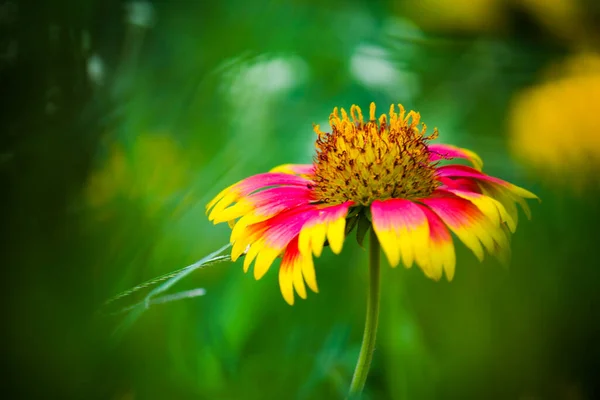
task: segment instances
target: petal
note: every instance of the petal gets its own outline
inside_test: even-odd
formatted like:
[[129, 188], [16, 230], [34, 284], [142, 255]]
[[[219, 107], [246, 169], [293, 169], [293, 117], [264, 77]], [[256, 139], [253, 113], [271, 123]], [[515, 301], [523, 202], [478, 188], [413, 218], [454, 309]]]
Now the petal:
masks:
[[479, 184], [482, 194], [495, 199], [501, 203], [505, 208], [507, 212], [514, 222], [515, 227], [518, 225], [519, 217], [518, 209], [516, 205], [516, 200], [514, 196], [507, 190], [502, 189], [496, 185], [491, 185], [491, 184], [483, 182]]
[[345, 218], [345, 214], [344, 216], [339, 217], [328, 224], [327, 233], [327, 238], [330, 246], [333, 253], [337, 254], [341, 253], [345, 236], [345, 225], [346, 221]]
[[308, 256], [302, 255], [303, 261], [301, 266], [302, 268], [302, 274], [307, 285], [313, 292], [318, 293], [318, 288], [314, 266], [313, 257], [309, 254]]
[[[305, 299], [307, 296], [305, 285], [305, 279], [308, 286], [316, 292], [316, 280], [314, 274], [314, 267], [311, 254], [307, 258], [301, 254], [298, 249], [298, 237], [295, 237], [287, 246], [281, 262], [279, 273], [279, 282], [282, 295], [288, 304], [293, 305], [294, 301], [294, 289], [301, 298]], [[304, 271], [308, 270], [308, 274]]]
[[263, 277], [270, 267], [277, 256], [281, 254], [288, 245], [299, 233], [305, 222], [313, 216], [316, 211], [314, 205], [309, 205], [285, 211], [269, 219], [247, 226], [245, 230], [236, 240], [234, 246], [249, 246], [244, 262], [244, 270], [247, 271], [255, 256], [254, 275], [257, 280]]
[[539, 199], [536, 195], [522, 188], [500, 179], [480, 172], [470, 167], [459, 165], [451, 165], [447, 166], [438, 167], [436, 173], [438, 177], [465, 178], [473, 178], [482, 181], [494, 183], [501, 186], [516, 195], [522, 198]]
[[309, 177], [314, 175], [314, 164], [284, 164], [274, 168], [269, 171], [272, 173], [277, 173], [275, 172], [297, 175]]
[[[532, 218], [530, 207], [522, 196], [512, 188], [507, 187], [504, 185], [493, 182], [488, 182], [484, 181], [479, 183], [482, 193], [496, 199], [501, 202], [515, 221], [516, 224], [518, 221], [518, 213], [516, 205], [518, 203], [528, 219]], [[530, 194], [534, 197], [529, 196], [524, 198], [534, 198], [539, 199], [536, 195]], [[515, 187], [517, 186], [511, 185]]]
[[484, 215], [482, 212], [469, 201], [456, 196], [447, 195], [449, 196], [424, 199], [420, 200], [426, 205], [441, 218], [441, 219], [476, 256], [481, 262], [484, 257], [484, 253], [481, 243], [492, 253], [495, 248], [495, 238], [500, 241], [501, 230], [493, 225]]
[[463, 190], [447, 189], [447, 191], [467, 200], [468, 200], [472, 203], [487, 217], [498, 227], [505, 222], [510, 229], [510, 231], [514, 233], [516, 229], [516, 223], [507, 211], [505, 207], [497, 200], [491, 197], [479, 193], [475, 193]]
[[311, 183], [309, 179], [284, 173], [261, 173], [247, 178], [223, 190], [212, 200], [207, 204], [206, 208], [207, 214], [210, 210], [209, 216], [209, 220], [213, 220], [218, 214], [233, 203], [236, 202], [254, 192], [272, 186], [305, 186]]
[[444, 144], [432, 144], [427, 146], [430, 152], [430, 161], [435, 161], [443, 159], [450, 159], [459, 158], [468, 160], [472, 163], [476, 170], [481, 171], [483, 167], [483, 162], [481, 158], [475, 153], [467, 149], [461, 148], [455, 146]]
[[487, 229], [487, 232], [491, 238], [492, 242], [481, 237], [480, 238], [490, 253], [498, 258], [503, 264], [507, 264], [510, 257], [509, 231], [514, 233], [516, 229], [516, 221], [506, 209], [502, 203], [488, 195], [457, 190], [448, 190], [447, 193], [451, 193], [469, 201], [485, 216], [487, 220], [493, 224], [493, 228]]
[[279, 280], [280, 290], [283, 297], [286, 302], [290, 305], [294, 305], [294, 299], [293, 276], [293, 267], [290, 266], [291, 261], [286, 261], [286, 263], [282, 260], [279, 271]]
[[372, 203], [371, 209], [373, 228], [378, 238], [391, 266], [395, 267], [399, 262], [401, 257], [406, 268], [411, 267], [414, 259], [421, 265], [427, 265], [428, 259], [429, 225], [426, 216], [419, 206], [411, 201], [403, 199], [389, 199], [383, 201], [377, 200]]
[[301, 253], [308, 255], [312, 251], [317, 257], [321, 254], [325, 238], [327, 237], [331, 248], [335, 254], [339, 254], [342, 249], [345, 236], [345, 226], [348, 210], [354, 203], [350, 201], [337, 205], [319, 208], [310, 220], [305, 223], [299, 236], [299, 248]]
[[[303, 277], [301, 263], [302, 265], [302, 260], [299, 260], [293, 268], [293, 285], [296, 291], [301, 298], [306, 299], [307, 295]], [[298, 259], [302, 257], [297, 251]], [[297, 242], [297, 238], [296, 241]]]
[[323, 248], [327, 233], [327, 223], [315, 223], [313, 224], [307, 224], [302, 230], [300, 234], [300, 239], [299, 243], [300, 251], [304, 254], [308, 254], [311, 250], [316, 257], [320, 257]]
[[440, 187], [445, 188], [463, 190], [477, 193], [481, 193], [481, 189], [477, 181], [477, 180], [469, 178], [459, 178], [437, 177], [438, 181], [443, 185]]
[[266, 246], [258, 253], [254, 265], [254, 278], [257, 280], [261, 279], [268, 271], [270, 267], [275, 260], [281, 253], [282, 249], [274, 247]]
[[264, 248], [264, 241], [260, 240], [255, 241], [252, 246], [249, 246], [248, 250], [244, 258], [243, 269], [245, 273], [247, 273], [251, 264], [257, 256], [260, 251]]
[[419, 206], [427, 217], [429, 228], [429, 247], [430, 265], [422, 268], [426, 275], [436, 280], [440, 279], [442, 274], [442, 270], [444, 271], [448, 280], [451, 281], [454, 276], [456, 260], [452, 237], [442, 220], [430, 209], [420, 204]]
[[233, 244], [231, 256], [233, 261], [235, 262], [239, 256], [245, 252], [250, 243], [258, 239], [258, 232], [254, 229], [249, 229], [249, 225], [254, 227], [256, 223], [264, 221], [264, 219], [255, 215], [256, 214], [249, 213], [238, 220], [232, 229], [229, 242]]
[[510, 232], [508, 226], [501, 226], [501, 230], [499, 234], [494, 237], [494, 250], [491, 252], [503, 265], [508, 266], [511, 257], [510, 238]]
[[263, 190], [249, 195], [241, 199], [236, 203], [228, 207], [217, 213], [213, 211], [211, 214], [212, 219], [215, 224], [220, 222], [231, 221], [251, 213], [257, 217], [254, 222], [258, 222], [261, 218], [266, 219], [284, 210], [296, 207], [310, 202], [312, 198], [312, 192], [307, 186], [280, 186]]

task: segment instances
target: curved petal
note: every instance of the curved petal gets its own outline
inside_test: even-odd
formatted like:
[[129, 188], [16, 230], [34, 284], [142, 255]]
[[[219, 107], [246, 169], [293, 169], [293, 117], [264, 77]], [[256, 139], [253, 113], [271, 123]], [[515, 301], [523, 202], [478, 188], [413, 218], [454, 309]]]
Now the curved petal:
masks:
[[[316, 229], [322, 232], [320, 246], [322, 250], [323, 241], [328, 238], [332, 251], [339, 253], [343, 245], [345, 229], [345, 218], [352, 202], [327, 207], [311, 204], [306, 204], [280, 213], [266, 220], [245, 226], [235, 233], [234, 249], [232, 251], [232, 259], [245, 251], [244, 269], [245, 273], [254, 261], [254, 275], [256, 279], [262, 278], [277, 257], [283, 253], [282, 265], [279, 277], [282, 294], [288, 303], [293, 304], [293, 287], [300, 297], [305, 298], [306, 294], [305, 283], [314, 293], [318, 291], [311, 250], [312, 246], [317, 247], [319, 238], [315, 236]], [[309, 251], [299, 251], [299, 244], [303, 240]], [[234, 230], [239, 226], [246, 217], [242, 217]]]
[[500, 231], [494, 238], [494, 250], [491, 252], [503, 265], [508, 266], [511, 257], [510, 238], [510, 229], [507, 225], [502, 225]]
[[514, 222], [516, 227], [518, 225], [519, 217], [518, 209], [516, 205], [517, 201], [515, 197], [507, 190], [502, 190], [496, 185], [491, 185], [483, 182], [478, 184], [479, 185], [483, 194], [487, 196], [491, 197], [499, 201], [503, 205]]
[[239, 233], [235, 240], [234, 247], [239, 248], [248, 248], [244, 261], [244, 271], [247, 272], [251, 263], [254, 261], [254, 275], [257, 280], [261, 278], [268, 270], [277, 256], [279, 256], [287, 246], [299, 233], [304, 223], [314, 215], [315, 207], [311, 204], [282, 212], [269, 219], [253, 224], [246, 226], [243, 232]]
[[454, 189], [467, 191], [477, 193], [481, 193], [481, 189], [478, 183], [475, 179], [467, 178], [455, 178], [441, 177], [437, 177], [437, 180], [442, 184], [441, 188]]
[[282, 173], [261, 173], [247, 178], [235, 184], [230, 186], [222, 191], [212, 200], [207, 204], [206, 209], [208, 216], [211, 221], [227, 207], [254, 192], [272, 186], [306, 186], [310, 184], [310, 180], [298, 176]]
[[287, 246], [281, 262], [279, 273], [279, 282], [282, 295], [288, 304], [294, 305], [294, 291], [304, 300], [307, 296], [305, 282], [313, 291], [318, 292], [315, 277], [313, 260], [311, 255], [306, 256], [302, 255], [298, 249], [298, 235]]
[[419, 265], [428, 265], [429, 226], [426, 215], [419, 206], [411, 201], [403, 199], [390, 199], [382, 201], [376, 199], [371, 206], [372, 222], [374, 230], [391, 266], [397, 266], [401, 257], [406, 268], [411, 267], [415, 258]]
[[481, 171], [483, 167], [483, 162], [481, 158], [475, 153], [467, 149], [461, 148], [455, 146], [444, 144], [429, 144], [428, 148], [430, 152], [430, 161], [435, 161], [445, 159], [451, 159], [458, 158], [465, 159], [471, 162], [475, 169]]
[[495, 177], [485, 174], [470, 167], [459, 165], [451, 165], [447, 166], [438, 167], [435, 174], [439, 177], [464, 178], [470, 178], [486, 182], [490, 182], [499, 185], [515, 194], [516, 195], [522, 198], [539, 199], [536, 195], [520, 187]]
[[510, 231], [514, 233], [516, 229], [516, 223], [501, 202], [489, 196], [462, 190], [448, 189], [446, 191], [464, 199], [468, 200], [472, 203], [487, 217], [493, 222], [496, 227], [499, 227], [501, 224], [506, 223], [510, 230]]
[[259, 191], [242, 198], [236, 203], [218, 212], [213, 211], [211, 215], [213, 223], [217, 223], [235, 220], [243, 216], [250, 214], [265, 219], [287, 209], [293, 208], [310, 202], [312, 198], [312, 192], [307, 186], [278, 186]]
[[422, 268], [426, 275], [436, 280], [440, 280], [443, 270], [449, 282], [453, 279], [455, 270], [456, 259], [452, 237], [442, 220], [430, 209], [423, 205], [417, 204], [426, 215], [429, 227], [429, 263]]
[[314, 164], [284, 164], [276, 167], [270, 170], [271, 173], [276, 173], [276, 172], [302, 176], [309, 177], [314, 175]]
[[[530, 208], [526, 201], [512, 190], [508, 189], [502, 185], [496, 184], [492, 182], [480, 182], [479, 185], [481, 189], [482, 193], [494, 198], [501, 202], [516, 222], [518, 222], [518, 213], [516, 205], [518, 203], [528, 219], [532, 217]], [[539, 198], [535, 197], [539, 200]]]
[[351, 200], [342, 204], [324, 207], [319, 208], [314, 215], [303, 227], [299, 237], [299, 248], [301, 253], [308, 256], [312, 251], [318, 258], [322, 251], [325, 239], [326, 237], [332, 250], [335, 254], [339, 254], [342, 249], [345, 236], [345, 230], [346, 216], [350, 207], [354, 204]]
[[437, 197], [419, 200], [437, 214], [441, 219], [476, 256], [481, 262], [484, 257], [484, 253], [481, 243], [490, 253], [497, 254], [499, 246], [505, 246], [505, 235], [501, 227], [496, 227], [472, 202], [456, 196], [448, 194], [447, 196]]

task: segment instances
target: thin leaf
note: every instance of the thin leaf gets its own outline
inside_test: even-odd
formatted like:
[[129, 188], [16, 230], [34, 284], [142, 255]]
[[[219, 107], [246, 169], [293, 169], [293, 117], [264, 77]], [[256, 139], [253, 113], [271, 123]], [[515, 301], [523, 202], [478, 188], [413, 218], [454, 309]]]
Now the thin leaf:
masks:
[[[154, 289], [140, 302], [121, 310], [118, 314], [122, 312], [128, 312], [128, 314], [119, 326], [113, 331], [112, 336], [118, 341], [147, 309], [148, 310], [152, 304], [158, 304], [185, 298], [196, 297], [200, 295], [204, 295], [204, 289], [198, 288], [191, 291], [187, 291], [159, 297], [156, 296], [166, 291], [182, 279], [198, 269], [203, 268], [218, 263], [230, 260], [230, 255], [219, 255], [232, 245], [228, 244], [198, 261], [186, 267], [176, 271], [151, 280], [135, 287], [114, 297], [104, 304], [109, 304], [118, 298], [124, 297], [140, 289], [164, 280], [168, 278], [163, 284]], [[196, 295], [191, 296], [192, 292]]]

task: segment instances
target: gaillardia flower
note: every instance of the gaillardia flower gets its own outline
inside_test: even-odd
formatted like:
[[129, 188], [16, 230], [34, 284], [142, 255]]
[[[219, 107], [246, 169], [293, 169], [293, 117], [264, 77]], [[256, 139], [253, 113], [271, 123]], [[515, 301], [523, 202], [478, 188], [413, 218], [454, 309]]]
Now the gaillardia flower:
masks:
[[[598, 186], [598, 172], [600, 168], [600, 136], [598, 132], [600, 117], [597, 111], [597, 105], [600, 100], [600, 53], [581, 53], [570, 57], [559, 63], [551, 66], [539, 83], [523, 90], [514, 97], [510, 113], [509, 148], [517, 158], [536, 172], [538, 176], [555, 186], [560, 185], [579, 191]], [[568, 129], [561, 122], [565, 116], [569, 116]]]
[[[482, 261], [485, 250], [501, 259], [509, 253], [509, 233], [516, 229], [518, 217], [516, 203], [520, 204], [529, 217], [529, 210], [524, 198], [537, 198], [531, 192], [482, 172], [482, 160], [469, 150], [442, 144], [429, 144], [438, 135], [437, 129], [428, 136], [417, 112], [406, 112], [400, 104], [398, 113], [391, 105], [389, 113], [376, 118], [375, 106], [372, 102], [368, 121], [364, 121], [360, 107], [352, 105], [349, 116], [344, 109], [335, 108], [330, 117], [331, 133], [322, 132], [317, 125], [316, 155], [311, 165], [282, 165], [268, 172], [249, 177], [223, 190], [207, 206], [210, 220], [216, 223], [229, 222], [231, 226], [232, 257], [234, 261], [244, 254], [244, 272], [254, 263], [254, 275], [257, 280], [263, 277], [278, 256], [282, 256], [279, 272], [279, 281], [283, 298], [292, 305], [295, 291], [302, 299], [307, 297], [306, 285], [315, 293], [318, 289], [312, 255], [320, 256], [326, 242], [335, 254], [341, 252], [345, 238], [358, 225], [357, 237], [360, 241], [367, 229], [372, 228], [391, 266], [401, 263], [408, 268], [415, 262], [428, 277], [439, 280], [444, 273], [449, 281], [454, 277], [455, 255], [451, 231]], [[445, 160], [464, 159], [473, 166], [450, 164]]]

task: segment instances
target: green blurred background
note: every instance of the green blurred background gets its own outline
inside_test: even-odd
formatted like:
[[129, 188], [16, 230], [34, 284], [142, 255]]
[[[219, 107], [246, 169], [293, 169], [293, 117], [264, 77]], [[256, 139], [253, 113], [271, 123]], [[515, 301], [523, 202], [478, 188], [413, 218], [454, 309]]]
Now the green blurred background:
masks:
[[489, 257], [482, 265], [459, 244], [455, 281], [431, 282], [419, 269], [383, 268], [383, 295], [378, 346], [364, 398], [377, 399], [600, 399], [600, 309], [598, 248], [600, 145], [600, 7], [595, 0], [266, 1], [48, 1], [0, 1], [0, 37], [2, 225], [4, 388], [7, 398], [80, 399], [331, 399], [344, 398], [357, 356], [363, 327], [366, 290], [366, 252], [351, 239], [339, 257], [327, 251], [316, 263], [320, 292], [289, 307], [278, 292], [276, 266], [258, 283], [237, 264], [222, 263], [194, 272], [169, 290], [169, 294], [204, 287], [207, 295], [153, 305], [128, 326], [126, 314], [111, 314], [141, 300], [148, 290], [142, 290], [104, 307], [105, 300], [139, 283], [190, 264], [227, 243], [229, 228], [208, 223], [203, 207], [218, 191], [242, 178], [283, 163], [310, 163], [313, 147], [312, 122], [324, 126], [333, 107], [377, 103], [384, 112], [392, 101], [421, 112], [423, 122], [440, 129], [440, 141], [470, 148], [483, 156], [486, 171], [537, 192], [543, 203], [532, 203], [533, 221], [523, 218], [513, 240], [513, 261], [508, 269]]

